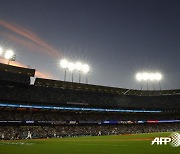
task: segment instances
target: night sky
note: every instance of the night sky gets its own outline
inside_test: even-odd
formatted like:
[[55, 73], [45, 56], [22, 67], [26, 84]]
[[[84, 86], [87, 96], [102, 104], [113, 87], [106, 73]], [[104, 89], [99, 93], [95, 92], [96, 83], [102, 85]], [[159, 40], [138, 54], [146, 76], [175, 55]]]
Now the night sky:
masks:
[[[41, 72], [47, 74], [49, 78], [63, 80], [64, 71], [59, 66], [58, 61], [65, 57], [73, 61], [80, 60], [89, 64], [91, 68], [89, 75], [89, 82], [92, 84], [104, 85], [127, 88], [139, 89], [140, 85], [135, 79], [136, 72], [145, 71], [162, 72], [164, 77], [161, 83], [163, 89], [169, 89], [180, 88], [180, 0], [0, 0], [0, 44], [4, 47], [11, 47], [16, 53], [18, 62], [36, 69]], [[78, 81], [78, 76], [76, 72], [74, 81]], [[68, 80], [70, 81], [71, 74], [68, 72]], [[154, 83], [157, 90], [159, 84]], [[153, 85], [149, 83], [149, 89]], [[83, 82], [86, 80], [83, 77]], [[145, 83], [143, 87], [145, 90]]]

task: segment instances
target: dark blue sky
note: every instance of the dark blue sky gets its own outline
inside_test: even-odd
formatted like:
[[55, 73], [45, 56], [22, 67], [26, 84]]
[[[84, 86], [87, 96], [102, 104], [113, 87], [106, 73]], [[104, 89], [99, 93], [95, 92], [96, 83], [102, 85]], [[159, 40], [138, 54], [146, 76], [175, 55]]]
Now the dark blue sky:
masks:
[[[10, 23], [15, 24], [30, 30], [59, 51], [60, 56], [50, 56], [45, 53], [35, 52], [26, 46], [23, 46], [19, 43], [10, 39], [1, 33], [6, 33], [16, 35], [17, 34], [0, 25], [0, 44], [8, 46], [13, 46], [17, 55], [17, 60], [23, 63], [46, 73], [52, 74], [54, 79], [59, 79], [63, 80], [63, 71], [58, 68], [58, 60], [62, 57], [67, 57], [74, 61], [79, 60], [86, 61], [91, 67], [92, 72], [88, 75], [90, 83], [104, 85], [128, 88], [140, 88], [135, 79], [135, 73], [142, 70], [159, 71], [163, 73], [164, 77], [162, 83], [162, 89], [180, 88], [180, 82], [179, 78], [180, 74], [180, 0], [0, 0], [0, 19]], [[158, 83], [155, 87], [158, 88]], [[77, 82], [77, 75], [75, 79]], [[69, 78], [70, 81], [70, 73]]]

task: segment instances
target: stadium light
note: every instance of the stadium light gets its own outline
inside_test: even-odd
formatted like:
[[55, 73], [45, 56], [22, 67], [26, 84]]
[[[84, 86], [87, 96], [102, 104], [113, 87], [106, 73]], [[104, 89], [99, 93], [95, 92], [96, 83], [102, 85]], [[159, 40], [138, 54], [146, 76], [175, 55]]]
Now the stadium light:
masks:
[[75, 63], [69, 61], [65, 59], [61, 59], [63, 60], [60, 60], [60, 66], [65, 70], [64, 81], [66, 80], [66, 70], [70, 71], [72, 74], [72, 83], [73, 81], [73, 75], [74, 71], [78, 71], [79, 73], [79, 82], [80, 84], [81, 77], [81, 73], [86, 74], [86, 84], [87, 82], [87, 74], [89, 73], [90, 69], [90, 68], [87, 64], [83, 64], [79, 61], [78, 61]]
[[15, 61], [16, 57], [16, 56], [12, 50], [7, 50], [4, 54], [4, 58], [8, 60], [8, 66], [10, 63], [10, 61]]
[[68, 60], [64, 59], [60, 60], [60, 65], [64, 70], [64, 81], [66, 81], [66, 71], [68, 67], [68, 62], [69, 64]]
[[7, 50], [5, 53], [4, 57], [6, 58], [4, 59], [10, 60], [12, 57], [13, 59], [14, 53], [12, 50]]
[[68, 67], [68, 61], [65, 59], [64, 59], [60, 61], [60, 66], [65, 69], [66, 68]]
[[85, 74], [87, 74], [88, 73], [90, 69], [88, 65], [86, 64], [84, 64], [82, 68], [82, 72]]
[[136, 79], [139, 81], [143, 80], [142, 79], [142, 77], [140, 73], [137, 73], [136, 75]]
[[86, 64], [84, 64], [82, 68], [83, 73], [86, 75], [86, 85], [88, 82], [88, 75], [87, 74], [89, 73], [90, 69], [88, 65]]
[[75, 69], [75, 64], [71, 62], [69, 62], [68, 65], [68, 69], [72, 74], [72, 83], [73, 81], [73, 72]]
[[0, 57], [4, 59], [8, 60], [8, 66], [10, 62], [11, 61], [15, 61], [16, 57], [16, 55], [15, 55], [13, 50], [9, 50], [11, 49], [5, 51], [3, 48], [3, 47], [0, 46]]
[[[155, 73], [141, 72], [140, 72], [136, 74], [136, 80], [140, 82], [146, 81], [147, 83], [147, 91], [148, 89], [148, 81], [152, 82], [153, 84], [153, 89], [155, 89], [154, 86], [154, 82], [159, 82], [159, 86], [161, 91], [161, 87], [160, 82], [161, 81], [163, 77], [161, 73], [157, 72]], [[142, 84], [141, 86], [141, 91], [142, 89]]]
[[158, 73], [156, 73], [155, 76], [156, 80], [160, 81], [162, 78], [162, 74]]
[[136, 75], [136, 79], [139, 81], [160, 81], [162, 78], [162, 74], [160, 73], [150, 73], [145, 72], [141, 73], [137, 73]]
[[75, 64], [75, 68], [79, 73], [79, 84], [81, 80], [81, 74], [82, 66], [83, 66], [81, 62], [76, 62]]
[[76, 62], [75, 64], [75, 68], [77, 71], [81, 71], [82, 67], [83, 66], [81, 62]]
[[69, 61], [68, 66], [69, 71], [73, 72], [75, 70], [75, 66], [74, 63], [70, 62]]

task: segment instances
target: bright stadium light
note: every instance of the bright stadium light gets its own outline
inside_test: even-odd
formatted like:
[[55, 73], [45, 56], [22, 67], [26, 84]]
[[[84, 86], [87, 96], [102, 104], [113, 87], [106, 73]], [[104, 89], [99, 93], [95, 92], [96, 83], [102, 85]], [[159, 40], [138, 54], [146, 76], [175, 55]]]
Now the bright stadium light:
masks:
[[5, 53], [4, 58], [8, 60], [10, 60], [12, 57], [13, 59], [14, 53], [12, 50], [7, 50]]
[[86, 84], [88, 84], [88, 74], [90, 70], [90, 67], [86, 64], [84, 64], [82, 68], [82, 72], [86, 75]]
[[83, 66], [81, 62], [76, 62], [75, 64], [75, 68], [79, 73], [79, 84], [81, 81], [81, 76], [82, 66]]
[[71, 72], [75, 70], [75, 66], [74, 63], [70, 62], [68, 64], [68, 68], [70, 72], [71, 70]]
[[[162, 75], [162, 74], [158, 72], [154, 73], [142, 72], [140, 72], [136, 74], [136, 80], [140, 82], [141, 82], [145, 81], [147, 84], [147, 91], [148, 89], [148, 81], [152, 83], [153, 85], [153, 89], [155, 89], [154, 86], [154, 82], [159, 82], [159, 86], [161, 91], [161, 86], [160, 81], [161, 81], [163, 76]], [[142, 83], [141, 85], [141, 90], [142, 88]]]
[[75, 64], [75, 68], [77, 71], [81, 71], [82, 67], [83, 66], [81, 62], [76, 62]]
[[155, 74], [151, 73], [149, 73], [148, 77], [149, 75], [149, 80], [152, 81], [154, 81], [156, 79]]
[[162, 74], [158, 73], [155, 74], [155, 78], [158, 82], [159, 81], [162, 79]]
[[90, 70], [89, 66], [86, 64], [85, 63], [82, 67], [82, 72], [85, 74], [87, 74]]
[[141, 73], [137, 73], [136, 75], [136, 79], [139, 81], [143, 80], [142, 79], [142, 77]]
[[145, 72], [145, 73], [142, 74], [142, 79], [146, 81], [147, 80], [149, 80], [149, 74]]
[[64, 70], [64, 81], [66, 81], [66, 71], [68, 67], [69, 62], [67, 61], [69, 60], [63, 59], [61, 60], [60, 61], [60, 65]]
[[145, 72], [141, 73], [137, 73], [136, 75], [136, 79], [139, 81], [160, 81], [162, 78], [162, 74], [160, 73], [150, 73]]
[[85, 74], [86, 76], [86, 84], [88, 81], [87, 76], [88, 72], [89, 74], [90, 68], [87, 64], [84, 64], [79, 61], [75, 62], [75, 63], [71, 61], [65, 60], [67, 59], [63, 59], [61, 60], [60, 61], [60, 65], [64, 70], [65, 71], [64, 76], [64, 82], [66, 79], [66, 72], [68, 71], [72, 73], [72, 83], [73, 81], [73, 74], [78, 72], [79, 74], [79, 84], [81, 81], [81, 73]]
[[8, 60], [8, 66], [10, 63], [10, 61], [15, 61], [16, 57], [16, 56], [13, 51], [9, 49], [10, 50], [3, 50], [5, 49], [0, 46], [0, 57], [4, 59]]
[[65, 69], [66, 68], [68, 68], [68, 61], [66, 59], [62, 59], [60, 62], [60, 66]]

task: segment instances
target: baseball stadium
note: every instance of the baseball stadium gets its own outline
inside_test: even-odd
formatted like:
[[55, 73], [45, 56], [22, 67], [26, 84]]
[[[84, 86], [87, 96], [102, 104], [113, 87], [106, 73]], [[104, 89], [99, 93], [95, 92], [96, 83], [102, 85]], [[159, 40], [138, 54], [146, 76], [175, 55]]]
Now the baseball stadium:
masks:
[[[175, 148], [168, 143], [152, 144], [155, 137], [168, 137], [174, 132], [180, 132], [180, 89], [168, 90], [137, 90], [122, 88], [93, 85], [86, 83], [79, 83], [39, 78], [35, 78], [35, 69], [14, 66], [1, 63], [0, 68], [0, 154], [25, 154], [38, 154], [55, 153], [68, 154], [72, 153], [76, 154], [109, 153], [148, 153], [170, 153], [172, 154], [179, 153], [179, 143]], [[31, 81], [34, 77], [34, 82]]]
[[180, 154], [180, 37], [180, 0], [0, 0], [0, 154]]

